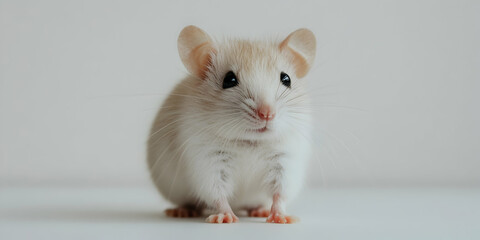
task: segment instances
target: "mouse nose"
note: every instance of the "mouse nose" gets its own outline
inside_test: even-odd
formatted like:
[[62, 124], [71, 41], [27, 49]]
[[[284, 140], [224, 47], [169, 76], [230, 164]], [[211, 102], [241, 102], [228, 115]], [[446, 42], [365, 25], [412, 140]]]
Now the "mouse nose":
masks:
[[257, 109], [257, 113], [261, 120], [265, 120], [268, 121], [272, 120], [275, 116], [275, 113], [273, 109], [268, 105], [262, 105]]

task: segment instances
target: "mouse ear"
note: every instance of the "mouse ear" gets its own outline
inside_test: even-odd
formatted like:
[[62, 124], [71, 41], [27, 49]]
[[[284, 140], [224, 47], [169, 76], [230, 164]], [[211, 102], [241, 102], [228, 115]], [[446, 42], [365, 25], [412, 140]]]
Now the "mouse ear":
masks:
[[314, 34], [308, 29], [303, 28], [297, 30], [293, 32], [284, 40], [280, 44], [280, 50], [285, 51], [292, 56], [292, 60], [296, 68], [296, 76], [300, 78], [305, 76], [308, 72], [314, 60], [316, 51], [316, 40]]
[[208, 68], [211, 63], [211, 54], [216, 52], [213, 46], [213, 42], [206, 32], [195, 26], [191, 25], [184, 28], [181, 32], [178, 38], [178, 49], [180, 57], [184, 65], [190, 73], [194, 75], [203, 79]]

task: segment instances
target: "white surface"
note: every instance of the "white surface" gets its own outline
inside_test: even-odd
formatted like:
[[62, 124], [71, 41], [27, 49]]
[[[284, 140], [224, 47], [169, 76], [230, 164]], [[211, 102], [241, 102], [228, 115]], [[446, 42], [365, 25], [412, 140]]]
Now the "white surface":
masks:
[[480, 239], [480, 189], [471, 188], [459, 189], [430, 189], [426, 188], [410, 189], [329, 189], [307, 190], [289, 209], [290, 213], [300, 217], [301, 223], [290, 225], [277, 225], [264, 223], [265, 219], [241, 218], [239, 223], [227, 225], [208, 224], [203, 222], [203, 218], [187, 219], [176, 219], [166, 218], [161, 212], [167, 205], [151, 187], [109, 188], [4, 188], [0, 190], [0, 240], [39, 239], [223, 239], [404, 239], [418, 239], [427, 240], [454, 239]]
[[186, 72], [179, 59], [176, 44], [178, 34], [187, 24], [197, 24], [215, 37], [230, 36], [258, 38], [274, 35], [280, 38], [300, 27], [311, 28], [318, 38], [318, 51], [316, 64], [308, 77], [315, 99], [317, 128], [315, 143], [317, 151], [311, 183], [324, 186], [347, 185], [478, 185], [480, 181], [480, 124], [480, 86], [480, 2], [464, 0], [438, 1], [388, 1], [378, 0], [356, 1], [255, 1], [122, 1], [0, 0], [0, 181], [12, 183], [148, 183], [144, 155], [147, 133], [157, 108], [170, 89]]

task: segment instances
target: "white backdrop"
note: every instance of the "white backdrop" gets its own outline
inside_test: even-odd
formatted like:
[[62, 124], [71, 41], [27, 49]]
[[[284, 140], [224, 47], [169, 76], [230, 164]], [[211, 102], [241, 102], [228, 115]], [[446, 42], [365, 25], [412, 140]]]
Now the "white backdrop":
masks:
[[0, 181], [4, 184], [143, 184], [149, 181], [145, 161], [145, 144], [149, 128], [158, 107], [169, 91], [186, 73], [177, 53], [176, 41], [178, 34], [185, 25], [194, 24], [216, 37], [233, 36], [249, 38], [274, 36], [283, 37], [299, 27], [308, 27], [316, 34], [318, 42], [317, 61], [309, 76], [316, 108], [316, 154], [312, 165], [310, 183], [317, 186], [359, 185], [366, 186], [439, 185], [478, 185], [480, 181], [480, 83], [480, 1], [272, 1], [138, 1], [12, 1], [0, 0], [0, 128]]

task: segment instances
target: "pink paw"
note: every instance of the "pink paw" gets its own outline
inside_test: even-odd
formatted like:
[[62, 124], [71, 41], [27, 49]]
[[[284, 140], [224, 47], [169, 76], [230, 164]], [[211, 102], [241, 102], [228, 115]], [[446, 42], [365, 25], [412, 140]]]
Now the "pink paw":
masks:
[[239, 218], [232, 213], [220, 213], [218, 214], [214, 214], [207, 217], [205, 221], [209, 223], [231, 223], [238, 222]]
[[266, 221], [266, 222], [271, 223], [275, 223], [288, 224], [295, 223], [299, 221], [299, 219], [293, 216], [288, 216], [278, 213], [273, 213], [269, 215]]
[[200, 212], [198, 210], [191, 208], [182, 207], [178, 207], [176, 208], [166, 209], [165, 212], [165, 214], [169, 217], [181, 218], [196, 217], [200, 216]]
[[248, 211], [248, 216], [251, 217], [268, 217], [270, 215], [270, 211], [266, 209], [262, 208], [258, 208], [254, 209]]

